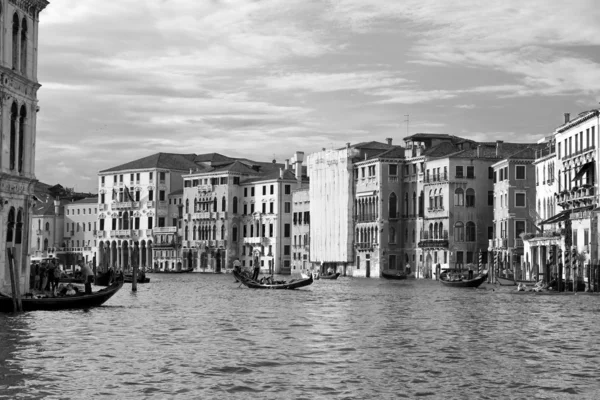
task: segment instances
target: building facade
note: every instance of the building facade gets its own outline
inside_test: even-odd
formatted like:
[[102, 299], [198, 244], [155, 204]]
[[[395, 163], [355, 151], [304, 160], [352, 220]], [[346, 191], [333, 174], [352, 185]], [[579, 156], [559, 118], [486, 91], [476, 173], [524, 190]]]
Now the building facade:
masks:
[[[6, 293], [12, 293], [12, 281], [21, 292], [29, 290], [29, 262], [31, 215], [33, 205], [34, 186], [36, 181], [35, 172], [36, 115], [38, 111], [37, 92], [40, 86], [37, 80], [38, 29], [40, 12], [49, 4], [46, 0], [33, 0], [22, 2], [2, 0], [0, 4], [0, 46], [2, 50], [0, 57], [0, 88], [1, 94], [0, 109], [0, 227], [0, 240], [3, 244], [0, 248], [0, 289]], [[18, 276], [18, 280], [11, 280], [11, 269]]]
[[308, 270], [313, 270], [313, 266], [310, 260], [310, 212], [309, 193], [308, 184], [303, 187], [292, 191], [292, 234], [293, 238], [292, 247], [292, 260], [291, 273], [293, 274]]
[[96, 258], [98, 247], [98, 232], [97, 228], [98, 218], [98, 197], [91, 197], [70, 203], [64, 204], [64, 234], [61, 246], [56, 248], [54, 253], [61, 261], [67, 269], [72, 268], [80, 262], [96, 266]]

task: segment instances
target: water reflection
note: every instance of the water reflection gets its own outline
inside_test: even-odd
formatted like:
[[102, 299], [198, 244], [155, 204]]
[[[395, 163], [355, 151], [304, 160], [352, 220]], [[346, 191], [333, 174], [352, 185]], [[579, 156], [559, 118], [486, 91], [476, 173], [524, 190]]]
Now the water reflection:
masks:
[[2, 398], [13, 398], [18, 393], [31, 398], [184, 398], [297, 398], [315, 399], [348, 398], [365, 399], [430, 397], [435, 398], [560, 398], [564, 397], [591, 398], [600, 388], [595, 378], [599, 357], [595, 328], [599, 309], [597, 296], [546, 297], [513, 296], [489, 290], [458, 290], [427, 281], [393, 281], [341, 278], [336, 281], [317, 281], [313, 285], [298, 291], [259, 291], [237, 286], [230, 275], [152, 275], [150, 284], [139, 285], [137, 294], [124, 287], [105, 307], [87, 311], [37, 312], [14, 316], [0, 316]]

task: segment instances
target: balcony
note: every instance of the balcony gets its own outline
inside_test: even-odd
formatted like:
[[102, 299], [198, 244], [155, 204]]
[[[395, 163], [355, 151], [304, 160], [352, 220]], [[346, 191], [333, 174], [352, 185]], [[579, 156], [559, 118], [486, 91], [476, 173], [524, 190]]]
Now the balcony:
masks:
[[[153, 229], [146, 229], [145, 232], [146, 237], [147, 237], [151, 238], [153, 234]], [[144, 230], [141, 230], [141, 232], [144, 232]]]
[[131, 237], [131, 230], [116, 230], [112, 231], [112, 236], [118, 238]]
[[199, 193], [208, 192], [212, 192], [213, 188], [213, 186], [209, 184], [205, 185], [201, 185], [197, 186], [197, 189]]
[[[355, 216], [355, 220], [357, 223], [364, 222], [375, 222], [377, 219], [377, 214], [360, 214], [362, 215], [357, 215]], [[302, 223], [300, 220], [300, 224]]]
[[571, 208], [575, 208], [588, 205], [592, 205], [594, 201], [595, 194], [595, 190], [594, 186], [590, 185], [584, 185], [580, 187], [575, 187], [570, 190], [564, 190], [558, 193], [554, 194], [557, 199], [557, 204], [567, 209]]
[[358, 251], [373, 251], [375, 244], [376, 243], [366, 242], [359, 242], [355, 243], [355, 246]]
[[154, 208], [155, 206], [155, 202], [153, 201], [148, 201], [146, 204], [147, 208]]
[[115, 202], [117, 203], [113, 203], [112, 208], [115, 210], [131, 209], [132, 207], [132, 202]]
[[448, 248], [449, 244], [449, 235], [448, 230], [443, 230], [441, 233], [432, 231], [422, 231], [420, 235], [420, 240], [417, 247], [424, 248]]
[[158, 227], [153, 229], [153, 233], [156, 234], [163, 234], [176, 233], [177, 231], [177, 227]]
[[216, 246], [221, 248], [225, 248], [227, 245], [227, 241], [225, 240], [217, 240]]
[[518, 239], [514, 239], [514, 248], [523, 248], [523, 240], [519, 238]]
[[243, 239], [243, 243], [246, 244], [257, 244], [267, 245], [270, 243], [270, 239], [267, 237], [246, 237], [244, 238]]

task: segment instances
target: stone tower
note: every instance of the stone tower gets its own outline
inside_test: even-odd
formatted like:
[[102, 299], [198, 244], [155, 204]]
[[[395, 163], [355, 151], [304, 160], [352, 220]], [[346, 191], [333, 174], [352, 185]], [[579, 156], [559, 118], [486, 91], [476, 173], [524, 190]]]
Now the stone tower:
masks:
[[39, 14], [49, 3], [45, 0], [0, 0], [0, 228], [0, 289], [5, 293], [10, 293], [11, 283], [8, 265], [8, 248], [12, 248], [15, 258], [15, 266], [20, 277], [19, 284], [21, 293], [29, 290], [29, 235], [31, 212], [33, 205], [33, 187], [36, 180], [35, 170], [36, 116], [38, 107], [37, 92], [40, 86], [37, 80]]

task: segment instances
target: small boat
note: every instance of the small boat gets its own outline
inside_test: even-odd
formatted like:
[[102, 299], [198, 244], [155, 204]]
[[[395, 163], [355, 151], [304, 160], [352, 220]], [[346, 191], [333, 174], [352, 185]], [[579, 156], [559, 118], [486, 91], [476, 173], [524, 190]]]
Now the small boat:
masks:
[[496, 278], [499, 285], [504, 286], [515, 286], [521, 284], [528, 286], [532, 286], [536, 284], [538, 282], [534, 280], [515, 280], [514, 277], [506, 276], [499, 276]]
[[262, 283], [249, 278], [234, 270], [233, 273], [236, 279], [243, 284], [249, 288], [258, 289], [277, 289], [288, 290], [295, 289], [306, 286], [313, 284], [313, 280], [312, 273], [308, 278], [302, 279], [293, 279], [287, 282], [285, 281], [277, 281], [273, 283]]
[[[100, 306], [103, 304], [119, 291], [123, 285], [123, 279], [118, 281], [107, 287], [96, 292], [89, 294], [84, 293], [71, 296], [51, 297], [34, 298], [23, 296], [22, 301], [23, 311], [37, 311], [41, 310], [50, 311], [72, 309], [86, 309]], [[0, 312], [14, 312], [12, 297], [0, 294]]]
[[439, 280], [443, 285], [451, 287], [469, 287], [476, 288], [482, 284], [487, 278], [487, 273], [481, 274], [471, 279], [466, 279], [462, 274], [454, 272], [444, 271], [446, 272], [441, 273]]
[[152, 272], [159, 273], [172, 273], [170, 274], [177, 273], [187, 273], [194, 272], [194, 269], [192, 268], [187, 268], [189, 269], [185, 269], [175, 270], [176, 269], [170, 270], [156, 270]]
[[403, 272], [399, 270], [382, 270], [381, 272], [381, 276], [386, 279], [395, 280], [403, 280], [407, 279], [407, 275]]
[[325, 275], [321, 275], [320, 274], [319, 279], [323, 279], [336, 280], [340, 275], [340, 273], [333, 273], [335, 274]]

